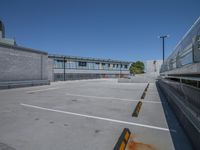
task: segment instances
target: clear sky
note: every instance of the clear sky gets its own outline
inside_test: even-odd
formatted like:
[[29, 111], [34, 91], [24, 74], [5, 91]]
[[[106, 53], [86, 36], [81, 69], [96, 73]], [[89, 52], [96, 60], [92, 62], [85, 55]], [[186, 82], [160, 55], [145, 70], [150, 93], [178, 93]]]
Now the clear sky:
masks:
[[157, 38], [158, 35], [169, 34], [170, 38], [166, 42], [166, 57], [170, 54], [177, 43], [200, 15], [200, 0], [47, 0], [0, 0], [0, 19], [4, 22], [6, 29], [6, 37], [11, 38], [15, 37], [18, 45], [46, 51], [55, 54], [63, 54], [77, 56], [101, 58], [107, 58], [132, 61], [141, 60], [158, 59], [162, 59], [162, 49], [161, 40]]

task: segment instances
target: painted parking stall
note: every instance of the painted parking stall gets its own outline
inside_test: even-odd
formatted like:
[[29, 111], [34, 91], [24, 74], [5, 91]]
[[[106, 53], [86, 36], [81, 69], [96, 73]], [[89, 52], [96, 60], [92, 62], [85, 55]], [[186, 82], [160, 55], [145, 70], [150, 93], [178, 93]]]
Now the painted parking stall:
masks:
[[[146, 100], [145, 98], [142, 100], [143, 104], [138, 117], [132, 117], [132, 113], [138, 102], [148, 83], [118, 83], [116, 79], [97, 80], [74, 81], [66, 82], [62, 82], [43, 87], [25, 88], [14, 90], [1, 91], [0, 120], [1, 118], [0, 136], [1, 142], [17, 149], [25, 150], [28, 149], [32, 150], [36, 149], [49, 150], [59, 149], [63, 150], [67, 149], [71, 150], [78, 149], [98, 150], [105, 149], [114, 149], [115, 146], [123, 132], [124, 128], [127, 128], [131, 133], [127, 132], [124, 136], [125, 140], [121, 140], [121, 144], [119, 144], [118, 148], [124, 149], [132, 148], [133, 142], [137, 145], [141, 143], [152, 146], [158, 149], [165, 148], [166, 150], [170, 150], [174, 148], [170, 133], [177, 130], [174, 128], [168, 128], [164, 113], [162, 110], [159, 117], [148, 119], [154, 112], [154, 107], [162, 109], [163, 101], [151, 101], [151, 99]], [[154, 84], [150, 84], [149, 87], [152, 88]], [[146, 96], [148, 97], [149, 91], [148, 91]], [[145, 110], [153, 110], [149, 112]], [[7, 119], [4, 118], [5, 115]]]

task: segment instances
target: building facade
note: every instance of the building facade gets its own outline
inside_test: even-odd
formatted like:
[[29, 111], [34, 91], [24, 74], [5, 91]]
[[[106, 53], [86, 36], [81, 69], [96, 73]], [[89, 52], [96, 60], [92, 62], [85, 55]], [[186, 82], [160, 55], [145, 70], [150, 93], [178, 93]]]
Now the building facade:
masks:
[[4, 25], [2, 21], [0, 21], [0, 89], [16, 87], [29, 86], [38, 85], [49, 84], [48, 75], [48, 53], [41, 51], [29, 48], [18, 46], [15, 41], [16, 40], [5, 38], [5, 29]]
[[66, 80], [90, 79], [97, 78], [112, 78], [125, 77], [129, 75], [129, 69], [131, 62], [114, 60], [108, 59], [85, 58], [83, 57], [63, 56], [56, 55], [49, 55], [49, 68], [52, 68], [52, 70], [49, 70], [49, 78], [51, 81]]
[[19, 87], [36, 85], [49, 84], [49, 81], [55, 81], [76, 80], [83, 79], [106, 78], [110, 78], [125, 77], [129, 75], [129, 70], [130, 62], [114, 60], [106, 59], [85, 58], [68, 56], [50, 55], [46, 52], [29, 48], [24, 47], [17, 45], [14, 39], [9, 39], [5, 38], [5, 29], [4, 25], [2, 21], [0, 21], [0, 89], [5, 88]]
[[159, 75], [160, 69], [163, 62], [162, 60], [147, 60], [145, 63], [145, 72], [148, 74], [153, 74], [151, 73], [158, 75]]
[[45, 52], [35, 50], [28, 48], [18, 46], [14, 45], [10, 45], [6, 43], [0, 43], [0, 89], [16, 87], [29, 86], [36, 85], [49, 84], [48, 77], [48, 72], [47, 68], [48, 62], [48, 54]]

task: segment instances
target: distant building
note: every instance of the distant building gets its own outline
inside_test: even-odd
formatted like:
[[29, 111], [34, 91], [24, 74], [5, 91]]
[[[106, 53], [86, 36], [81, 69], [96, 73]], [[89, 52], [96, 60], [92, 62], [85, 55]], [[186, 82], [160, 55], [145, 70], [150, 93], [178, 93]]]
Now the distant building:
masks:
[[131, 63], [126, 61], [113, 60], [109, 59], [105, 59], [89, 58], [59, 55], [50, 55], [46, 52], [29, 48], [23, 47], [16, 44], [15, 40], [11, 39], [5, 39], [5, 29], [4, 25], [2, 21], [0, 21], [0, 89], [7, 88], [17, 87], [38, 85], [49, 84], [49, 81], [70, 80], [88, 79], [101, 78], [112, 78], [125, 77], [129, 75], [129, 67]]
[[162, 60], [147, 60], [145, 63], [145, 72], [149, 74], [152, 73], [159, 74], [161, 66], [163, 62]]
[[103, 78], [112, 78], [127, 77], [129, 74], [129, 68], [131, 63], [132, 62], [107, 59], [87, 58], [83, 57], [65, 56], [53, 55], [49, 55], [49, 68], [52, 68], [49, 73], [49, 78], [51, 81], [64, 80], [73, 80], [82, 79]]

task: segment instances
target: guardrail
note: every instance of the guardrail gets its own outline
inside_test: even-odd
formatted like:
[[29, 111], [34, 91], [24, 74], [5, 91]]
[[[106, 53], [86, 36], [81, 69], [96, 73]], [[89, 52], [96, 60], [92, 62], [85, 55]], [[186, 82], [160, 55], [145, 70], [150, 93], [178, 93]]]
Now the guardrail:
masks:
[[200, 93], [200, 89], [194, 87], [188, 86], [188, 85], [161, 78], [161, 79], [158, 80], [158, 86], [164, 94], [174, 111], [180, 123], [185, 130], [192, 142], [195, 148], [198, 149], [200, 146], [199, 140], [200, 138], [200, 109], [199, 111], [200, 105], [200, 99], [199, 101]]

